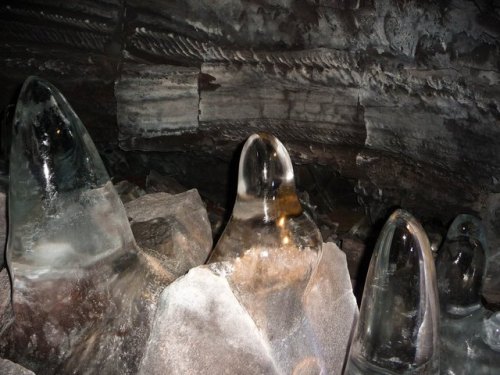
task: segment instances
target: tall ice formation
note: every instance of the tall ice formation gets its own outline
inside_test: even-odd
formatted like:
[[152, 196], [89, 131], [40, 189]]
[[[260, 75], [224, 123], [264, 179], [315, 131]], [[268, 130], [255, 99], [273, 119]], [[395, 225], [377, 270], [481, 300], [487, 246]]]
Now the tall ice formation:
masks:
[[156, 285], [162, 285], [169, 277], [160, 271], [155, 273], [145, 257], [139, 254], [123, 205], [115, 191], [92, 140], [79, 119], [66, 100], [53, 85], [36, 77], [30, 77], [24, 82], [16, 108], [13, 129], [10, 163], [9, 212], [9, 236], [7, 250], [7, 261], [12, 280], [12, 303], [15, 320], [1, 340], [2, 354], [40, 373], [133, 373], [143, 349], [140, 344], [149, 334], [149, 322]]
[[428, 238], [420, 224], [408, 213], [402, 210], [398, 210], [390, 216], [379, 237], [371, 261], [367, 275], [357, 328], [350, 351], [346, 373], [350, 375], [367, 374], [438, 374], [439, 360], [439, 342], [438, 331], [439, 309], [434, 264]]

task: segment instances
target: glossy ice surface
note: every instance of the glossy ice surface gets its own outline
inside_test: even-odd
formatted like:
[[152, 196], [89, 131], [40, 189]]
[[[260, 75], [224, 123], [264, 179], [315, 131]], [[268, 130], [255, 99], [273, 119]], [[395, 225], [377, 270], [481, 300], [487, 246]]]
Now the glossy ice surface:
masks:
[[467, 315], [459, 317], [447, 315], [441, 319], [441, 373], [448, 375], [463, 375], [467, 374], [482, 375], [495, 375], [500, 374], [500, 354], [498, 344], [498, 333], [500, 328], [498, 325], [498, 317], [493, 316], [489, 317], [490, 313], [482, 308], [475, 310]]
[[437, 256], [436, 266], [441, 313], [462, 316], [480, 308], [482, 282], [486, 267], [486, 251], [485, 236], [480, 220], [470, 215], [460, 215], [453, 222], [450, 227], [446, 238]]
[[149, 322], [154, 310], [156, 296], [169, 278], [138, 253], [123, 205], [112, 185], [95, 147], [83, 125], [60, 92], [49, 83], [31, 76], [22, 87], [15, 113], [10, 163], [9, 215], [10, 223], [7, 256], [13, 286], [12, 299], [15, 320], [0, 340], [1, 355], [34, 369], [36, 373], [88, 373], [125, 374], [134, 373], [143, 350], [143, 344], [149, 333]]
[[[481, 303], [481, 289], [487, 261], [487, 247], [482, 225], [480, 220], [470, 215], [459, 215], [451, 225], [444, 243], [439, 251], [436, 263], [437, 267], [439, 295], [441, 307], [440, 322], [441, 362], [440, 366], [442, 374], [451, 375], [471, 374], [484, 375], [500, 374], [500, 355], [498, 351], [498, 316], [485, 310]], [[495, 345], [495, 334], [497, 342]]]
[[254, 318], [257, 324], [271, 340], [271, 347], [275, 344], [280, 345], [280, 355], [288, 359], [294, 350], [306, 352], [303, 346], [306, 341], [301, 340], [300, 335], [304, 334], [301, 322], [304, 313], [301, 299], [308, 282], [320, 259], [322, 242], [320, 232], [314, 223], [303, 210], [296, 194], [293, 167], [287, 151], [280, 141], [272, 135], [262, 133], [251, 135], [245, 143], [240, 158], [237, 196], [231, 219], [227, 225], [210, 258], [210, 262], [232, 260], [233, 271], [230, 280], [232, 286], [236, 291], [240, 302]]
[[500, 312], [496, 312], [489, 317], [483, 320], [482, 335], [483, 340], [491, 349], [495, 351], [500, 352]]
[[428, 239], [421, 225], [409, 213], [398, 209], [389, 219], [382, 230], [372, 257], [365, 285], [358, 324], [351, 348], [346, 374], [438, 374], [438, 318], [439, 310], [433, 260]]
[[26, 80], [21, 91], [15, 113], [10, 163], [9, 215], [10, 225], [8, 249], [7, 254], [11, 272], [15, 281], [21, 276], [33, 278], [53, 277], [56, 272], [91, 265], [103, 257], [111, 256], [116, 252], [122, 252], [133, 245], [133, 238], [123, 206], [116, 193], [94, 145], [83, 125], [63, 96], [49, 83], [35, 77], [31, 77]]
[[[346, 266], [345, 254], [332, 244], [323, 245], [319, 229], [303, 210], [296, 194], [292, 164], [285, 147], [274, 136], [267, 134], [255, 134], [249, 137], [243, 148], [240, 160], [237, 198], [230, 221], [211, 255], [209, 267], [196, 268], [167, 288], [162, 298], [152, 340], [165, 349], [160, 354], [149, 350], [142, 364], [144, 374], [159, 374], [163, 371], [174, 374], [186, 373], [183, 369], [206, 374], [236, 373], [277, 374], [341, 374], [347, 346], [357, 314], [357, 308]], [[199, 326], [210, 327], [200, 333]]]
[[288, 252], [312, 252], [311, 257], [316, 257], [321, 250], [322, 239], [319, 230], [311, 219], [303, 210], [296, 194], [293, 169], [292, 164], [287, 151], [281, 142], [272, 135], [261, 133], [250, 136], [244, 146], [240, 157], [238, 181], [238, 192], [231, 219], [210, 258], [211, 262], [231, 259], [244, 256], [248, 250], [257, 251], [263, 260], [269, 256], [274, 256], [277, 250]]

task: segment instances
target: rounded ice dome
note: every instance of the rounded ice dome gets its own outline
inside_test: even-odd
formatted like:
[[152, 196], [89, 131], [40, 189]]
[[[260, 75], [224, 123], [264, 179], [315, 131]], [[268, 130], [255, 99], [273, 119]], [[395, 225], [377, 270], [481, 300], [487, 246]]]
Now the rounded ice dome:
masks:
[[251, 219], [258, 218], [266, 222], [279, 219], [286, 216], [302, 214], [302, 208], [296, 194], [293, 167], [288, 152], [282, 143], [275, 137], [266, 133], [252, 134], [247, 140], [242, 150], [239, 165], [237, 199], [233, 212], [233, 216], [240, 219]]

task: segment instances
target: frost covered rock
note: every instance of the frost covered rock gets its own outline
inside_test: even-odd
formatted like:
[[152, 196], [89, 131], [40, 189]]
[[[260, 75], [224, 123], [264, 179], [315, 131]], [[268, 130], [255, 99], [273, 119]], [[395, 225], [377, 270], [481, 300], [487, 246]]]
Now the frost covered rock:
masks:
[[[301, 293], [294, 295], [293, 281], [284, 281], [285, 286], [289, 286], [288, 305], [276, 306], [277, 302], [283, 302], [271, 287], [261, 304], [249, 310], [246, 303], [248, 296], [241, 295], [236, 286], [244, 282], [245, 272], [235, 265], [236, 261], [225, 261], [195, 268], [167, 287], [161, 296], [146, 352], [140, 367], [141, 374], [266, 374], [303, 374], [316, 373], [341, 374], [349, 339], [357, 314], [357, 306], [352, 290], [345, 255], [332, 243], [323, 244], [322, 256], [315, 272], [309, 279], [307, 288]], [[281, 322], [281, 327], [274, 328], [289, 332], [289, 337], [283, 337], [278, 341], [268, 334], [270, 327], [266, 326], [267, 319]], [[279, 311], [279, 316], [267, 316], [265, 312], [274, 307], [274, 311]], [[290, 350], [299, 347], [299, 351]], [[275, 286], [278, 292], [281, 287]]]
[[140, 374], [211, 374], [234, 373], [240, 374], [251, 371], [256, 374], [270, 374], [277, 373], [269, 349], [248, 313], [239, 303], [232, 291], [226, 278], [206, 267], [198, 267], [193, 269], [184, 277], [171, 284], [162, 294], [152, 332], [140, 370]]
[[138, 245], [149, 254], [157, 258], [170, 273], [177, 276], [183, 275], [191, 268], [204, 263], [212, 247], [212, 238], [210, 225], [205, 207], [197, 191], [193, 189], [179, 194], [173, 195], [166, 193], [147, 194], [126, 204], [125, 206], [131, 225], [132, 230]]

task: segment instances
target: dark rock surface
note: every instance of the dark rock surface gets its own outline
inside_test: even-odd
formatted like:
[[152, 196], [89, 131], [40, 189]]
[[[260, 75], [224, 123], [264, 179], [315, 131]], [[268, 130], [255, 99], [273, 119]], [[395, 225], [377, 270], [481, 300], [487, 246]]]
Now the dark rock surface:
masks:
[[5, 192], [0, 192], [0, 271], [4, 267], [5, 261], [5, 251], [7, 236], [7, 201]]
[[6, 267], [0, 271], [0, 336], [6, 328], [12, 323], [13, 319], [13, 311], [11, 301], [11, 285], [10, 278]]
[[147, 194], [125, 204], [125, 208], [130, 221], [132, 231], [138, 245], [147, 253], [158, 259], [168, 272], [177, 277], [182, 276], [191, 268], [204, 264], [212, 248], [212, 233], [205, 206], [196, 190], [190, 190], [173, 196], [167, 193], [159, 193]]

